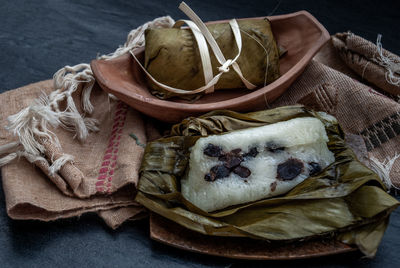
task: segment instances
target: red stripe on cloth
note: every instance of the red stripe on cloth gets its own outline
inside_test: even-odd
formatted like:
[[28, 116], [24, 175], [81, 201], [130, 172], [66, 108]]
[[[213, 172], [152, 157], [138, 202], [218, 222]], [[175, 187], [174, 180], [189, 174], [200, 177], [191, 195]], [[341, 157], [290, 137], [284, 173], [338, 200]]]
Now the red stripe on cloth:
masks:
[[[119, 101], [115, 112], [114, 119], [114, 123], [112, 127], [111, 134], [109, 140], [109, 142], [103, 157], [103, 161], [98, 173], [99, 175], [97, 179], [96, 186], [96, 192], [103, 192], [112, 193], [112, 179], [116, 168], [121, 136], [127, 115], [128, 110], [128, 106], [122, 102]], [[107, 184], [105, 184], [105, 180], [107, 177]]]

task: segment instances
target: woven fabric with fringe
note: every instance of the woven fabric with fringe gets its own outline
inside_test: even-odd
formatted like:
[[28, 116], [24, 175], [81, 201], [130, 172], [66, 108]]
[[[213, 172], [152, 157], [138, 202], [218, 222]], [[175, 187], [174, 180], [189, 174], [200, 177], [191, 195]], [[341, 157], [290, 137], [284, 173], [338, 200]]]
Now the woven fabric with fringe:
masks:
[[[82, 63], [75, 66], [66, 66], [55, 73], [53, 80], [33, 84], [1, 95], [0, 124], [7, 127], [8, 132], [4, 129], [0, 129], [0, 162], [8, 216], [15, 219], [34, 219], [46, 221], [75, 216], [91, 211], [97, 212], [111, 228], [115, 228], [128, 218], [141, 217], [143, 210], [132, 199], [137, 181], [137, 175], [143, 150], [130, 136], [133, 132], [142, 144], [146, 144], [145, 125], [140, 114], [104, 92], [95, 85], [95, 80], [89, 64]], [[175, 23], [173, 19], [168, 16], [155, 19], [131, 31], [128, 35], [126, 43], [111, 54], [98, 57], [105, 60], [112, 59], [144, 45], [144, 31], [150, 27], [170, 27]]]

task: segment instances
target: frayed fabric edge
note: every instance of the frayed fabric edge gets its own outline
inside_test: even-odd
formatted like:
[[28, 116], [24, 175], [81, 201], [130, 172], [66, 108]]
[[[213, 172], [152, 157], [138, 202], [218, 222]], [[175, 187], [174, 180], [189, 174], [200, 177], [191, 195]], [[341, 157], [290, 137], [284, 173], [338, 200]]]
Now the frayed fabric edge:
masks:
[[[75, 132], [75, 137], [82, 141], [86, 139], [91, 131], [94, 132], [99, 131], [97, 119], [84, 116], [92, 114], [94, 108], [90, 101], [91, 92], [95, 83], [95, 79], [89, 64], [83, 63], [73, 66], [66, 66], [57, 71], [53, 76], [54, 90], [49, 95], [43, 94], [30, 105], [19, 112], [7, 118], [8, 122], [6, 129], [15, 136], [17, 137], [18, 141], [7, 144], [0, 148], [0, 156], [5, 155], [0, 160], [0, 167], [5, 165], [22, 156], [32, 163], [39, 160], [43, 160], [47, 161], [43, 156], [45, 153], [45, 148], [42, 143], [45, 140], [54, 144], [58, 147], [61, 147], [58, 139], [54, 133], [50, 131], [49, 127], [56, 128], [60, 126], [66, 130], [71, 132]], [[145, 41], [144, 34], [145, 30], [149, 28], [169, 28], [173, 26], [175, 22], [170, 16], [165, 16], [146, 23], [130, 32], [124, 45], [119, 47], [116, 51], [110, 54], [97, 57], [101, 59], [107, 60], [115, 58], [137, 48], [144, 46]], [[50, 166], [53, 174], [59, 170], [66, 162], [73, 161], [73, 156], [65, 155], [55, 161]], [[82, 88], [81, 95], [81, 104], [83, 115], [78, 110], [76, 104], [73, 99], [73, 95], [80, 87]], [[67, 106], [64, 110], [60, 110], [60, 104], [65, 101]], [[111, 100], [116, 97], [110, 96]], [[18, 148], [21, 144], [22, 148]]]
[[400, 90], [400, 62], [396, 62], [391, 58], [384, 55], [383, 50], [381, 39], [382, 39], [382, 35], [378, 34], [376, 43], [378, 56], [376, 57], [375, 57], [374, 61], [381, 66], [386, 70], [385, 74], [385, 78], [388, 83], [399, 87]]
[[394, 185], [391, 180], [390, 177], [390, 173], [395, 162], [400, 156], [400, 154], [396, 153], [393, 157], [384, 159], [386, 160], [380, 161], [376, 158], [372, 156], [370, 157], [371, 169], [378, 174], [382, 181], [384, 183], [388, 190], [387, 189], [388, 193], [392, 189], [400, 190], [400, 188]]

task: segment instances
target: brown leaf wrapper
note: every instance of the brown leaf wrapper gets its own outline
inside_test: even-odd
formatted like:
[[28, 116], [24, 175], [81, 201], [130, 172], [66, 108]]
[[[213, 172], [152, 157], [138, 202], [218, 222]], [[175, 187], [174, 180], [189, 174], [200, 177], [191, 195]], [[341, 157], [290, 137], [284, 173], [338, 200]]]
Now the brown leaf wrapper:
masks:
[[[47, 161], [43, 160], [37, 161], [32, 164], [22, 158], [2, 167], [2, 181], [6, 200], [7, 214], [14, 219], [34, 219], [46, 221], [75, 216], [92, 211], [102, 211], [101, 216], [112, 227], [116, 227], [128, 218], [133, 217], [143, 211], [133, 199], [138, 178], [138, 172], [143, 152], [143, 146], [146, 142], [145, 125], [141, 116], [137, 112], [120, 102], [109, 99], [106, 93], [95, 87], [92, 93], [91, 100], [96, 109], [91, 116], [99, 121], [99, 131], [91, 133], [85, 142], [79, 142], [73, 134], [60, 128], [52, 130], [60, 141], [60, 146], [46, 140], [41, 141], [46, 149], [45, 154]], [[5, 126], [7, 117], [18, 112], [27, 106], [43, 92], [50, 93], [53, 89], [51, 81], [44, 81], [1, 94], [0, 119], [0, 125]], [[71, 154], [74, 158], [74, 162], [68, 162], [57, 172], [53, 174], [49, 171], [51, 164], [64, 154]], [[10, 142], [13, 138], [3, 127], [0, 131], [0, 145]], [[76, 103], [80, 103], [80, 93], [77, 91]], [[120, 210], [116, 209], [129, 206], [133, 208]], [[104, 211], [109, 209], [114, 209], [111, 214]], [[136, 139], [131, 138], [131, 134], [135, 135]]]
[[[169, 86], [185, 90], [194, 90], [205, 85], [203, 69], [197, 44], [190, 29], [166, 28], [164, 29], [147, 29], [145, 33], [146, 42], [144, 66], [157, 81]], [[245, 78], [256, 86], [260, 86], [271, 83], [279, 77], [279, 55], [285, 53], [284, 48], [278, 48], [272, 32], [270, 22], [266, 19], [246, 19], [238, 20], [243, 44], [241, 54], [237, 61]], [[238, 49], [231, 29], [228, 23], [216, 23], [207, 26], [226, 59], [232, 59], [236, 56]], [[245, 88], [243, 83], [232, 67], [229, 72], [223, 74], [214, 89], [226, 89]], [[148, 79], [152, 94], [163, 99], [181, 95], [169, 92], [159, 87]], [[214, 76], [218, 74], [218, 69], [220, 65], [211, 49], [209, 48], [212, 67]]]
[[[244, 114], [227, 111], [216, 111], [197, 118], [189, 118], [172, 128], [171, 136], [149, 143], [146, 147], [140, 172], [140, 178], [136, 200], [150, 210], [167, 218], [189, 229], [208, 235], [238, 237], [246, 237], [283, 242], [314, 238], [318, 236], [348, 235], [344, 238], [337, 236], [338, 239], [351, 244], [356, 244], [365, 255], [373, 256], [379, 243], [361, 238], [377, 231], [375, 238], [382, 238], [385, 228], [368, 228], [369, 225], [386, 222], [389, 213], [399, 205], [398, 201], [385, 192], [385, 188], [378, 176], [358, 161], [354, 153], [345, 145], [344, 135], [335, 118], [322, 113], [315, 112], [300, 106], [288, 106], [269, 110]], [[269, 124], [305, 116], [316, 117], [324, 123], [329, 138], [328, 147], [335, 155], [335, 162], [320, 173], [309, 178], [284, 195], [230, 207], [214, 212], [207, 213], [198, 208], [183, 197], [180, 192], [180, 180], [187, 173], [190, 148], [200, 137], [230, 131]]]

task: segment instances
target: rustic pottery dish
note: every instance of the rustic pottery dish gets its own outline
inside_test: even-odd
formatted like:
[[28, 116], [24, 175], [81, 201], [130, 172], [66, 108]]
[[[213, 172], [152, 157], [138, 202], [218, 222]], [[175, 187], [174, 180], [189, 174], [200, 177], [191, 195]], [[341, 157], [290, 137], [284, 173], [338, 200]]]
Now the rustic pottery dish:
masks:
[[314, 240], [285, 244], [270, 243], [260, 240], [255, 240], [247, 238], [232, 238], [212, 236], [208, 236], [192, 231], [156, 214], [152, 213], [150, 219], [150, 237], [154, 240], [170, 246], [189, 251], [199, 253], [236, 259], [259, 260], [287, 260], [312, 258], [357, 251], [356, 247], [350, 246], [331, 238]]
[[[280, 61], [280, 69], [281, 77], [267, 86], [251, 91], [245, 89], [241, 90], [224, 90], [207, 95], [194, 102], [178, 99], [162, 100], [150, 94], [143, 71], [130, 54], [126, 54], [112, 60], [92, 60], [91, 65], [96, 80], [105, 91], [113, 94], [121, 100], [143, 113], [162, 121], [173, 123], [178, 122], [184, 118], [201, 114], [213, 110], [228, 109], [236, 111], [248, 111], [265, 108], [267, 104], [280, 96], [302, 72], [313, 57], [318, 51], [330, 38], [329, 32], [307, 11], [300, 11], [291, 14], [268, 17], [272, 25], [272, 29], [277, 43], [287, 49], [287, 53]], [[144, 57], [144, 47], [134, 51], [137, 58], [142, 61]], [[222, 21], [208, 22], [213, 23], [228, 22]]]

